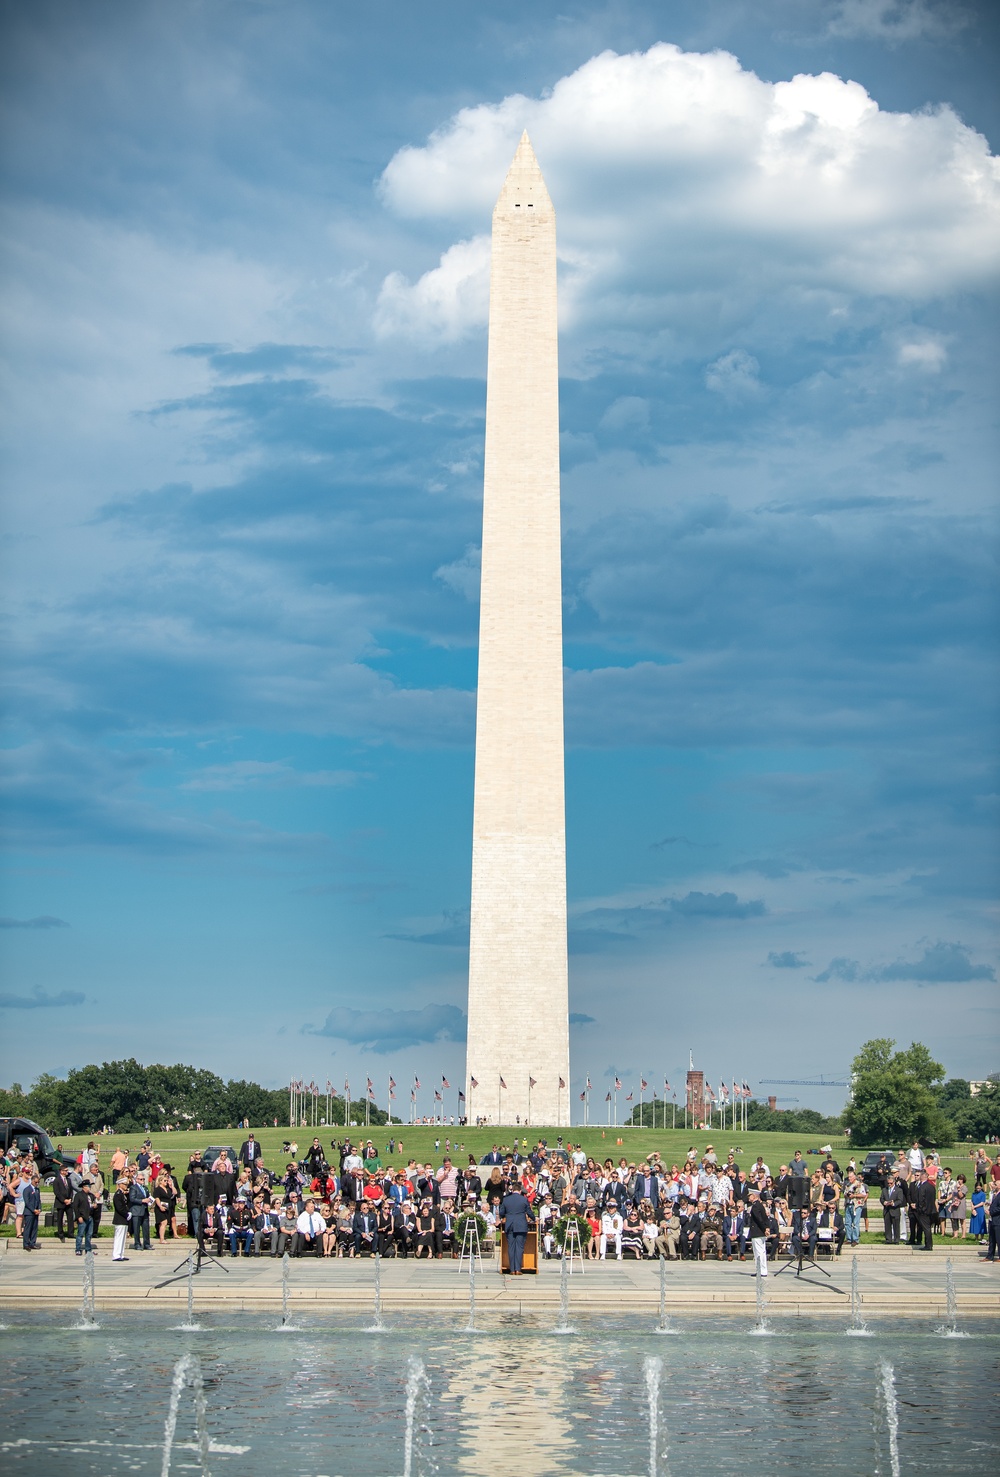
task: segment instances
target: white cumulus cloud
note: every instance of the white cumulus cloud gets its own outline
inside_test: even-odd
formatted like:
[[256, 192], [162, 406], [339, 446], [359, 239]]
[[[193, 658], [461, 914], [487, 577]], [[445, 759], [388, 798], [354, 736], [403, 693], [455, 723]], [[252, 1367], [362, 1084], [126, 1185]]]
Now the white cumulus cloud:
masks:
[[[661, 42], [642, 54], [603, 53], [561, 79], [542, 99], [513, 95], [500, 102], [462, 109], [422, 147], [405, 147], [389, 162], [380, 184], [385, 203], [401, 216], [441, 219], [467, 231], [485, 225], [522, 128], [528, 128], [557, 207], [561, 255], [571, 266], [575, 317], [606, 323], [610, 334], [625, 327], [733, 320], [766, 297], [865, 297], [920, 302], [995, 278], [1000, 219], [1000, 169], [985, 140], [946, 106], [913, 114], [884, 111], [859, 83], [828, 74], [765, 82], [727, 53], [696, 54]], [[453, 339], [484, 321], [488, 240], [481, 236], [453, 245], [415, 285], [393, 272], [383, 284], [376, 320], [382, 331], [435, 327], [439, 336]]]
[[413, 284], [400, 272], [389, 273], [382, 284], [375, 311], [375, 330], [383, 336], [395, 333], [416, 337], [432, 336], [439, 341], [452, 341], [461, 336], [469, 325], [485, 322], [487, 316], [489, 291], [490, 240], [485, 235], [455, 244], [442, 255], [438, 266], [426, 272]]

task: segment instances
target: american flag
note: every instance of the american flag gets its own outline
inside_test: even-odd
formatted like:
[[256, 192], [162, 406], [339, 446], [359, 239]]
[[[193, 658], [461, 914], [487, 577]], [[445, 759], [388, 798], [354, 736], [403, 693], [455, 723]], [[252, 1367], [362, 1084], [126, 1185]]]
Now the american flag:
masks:
[[479, 1085], [478, 1080], [470, 1076], [470, 1087], [473, 1089], [477, 1089]]
[[450, 1089], [450, 1085], [446, 1077], [442, 1074], [442, 1087], [447, 1090]]
[[665, 1078], [664, 1083], [664, 1088], [665, 1094], [672, 1091], [669, 1083]]
[[465, 1094], [463, 1090], [459, 1090], [458, 1095], [458, 1099], [461, 1101], [465, 1101]]
[[560, 1090], [565, 1090], [567, 1085], [565, 1080], [559, 1075], [558, 1081]]
[[367, 1089], [370, 1096], [374, 1091], [374, 1085], [370, 1076], [367, 1080]]
[[614, 1090], [617, 1091], [622, 1089], [622, 1082], [620, 1078], [616, 1076], [614, 1082]]
[[435, 1089], [434, 1095], [435, 1101], [443, 1101], [441, 1092]]
[[397, 1084], [390, 1074], [389, 1083], [390, 1090], [395, 1089]]
[[345, 1079], [345, 1095], [348, 1099], [350, 1096], [350, 1092], [349, 1081]]
[[633, 1094], [631, 1091], [626, 1098], [626, 1102], [633, 1102]]
[[723, 1080], [720, 1084], [720, 1094], [723, 1101], [728, 1103], [729, 1095], [728, 1088]]
[[592, 1089], [592, 1085], [591, 1080], [588, 1075], [586, 1086], [586, 1090], [589, 1091]]
[[507, 1090], [507, 1085], [504, 1080], [500, 1075], [499, 1082], [500, 1089]]
[[654, 1089], [652, 1093], [653, 1099], [656, 1100], [657, 1098], [657, 1093], [655, 1089]]
[[610, 1103], [612, 1095], [610, 1091], [609, 1091], [606, 1096], [605, 1101]]
[[641, 1089], [644, 1093], [648, 1086], [646, 1079], [642, 1078], [640, 1079], [641, 1085]]
[[394, 1085], [391, 1085], [389, 1089], [389, 1096], [390, 1100], [395, 1100], [396, 1094], [395, 1095]]
[[414, 1083], [414, 1089], [419, 1090], [421, 1086], [418, 1078], [415, 1074]]
[[704, 1084], [705, 1091], [710, 1099], [715, 1100], [715, 1093], [707, 1079]]
[[583, 1102], [586, 1100], [586, 1091], [580, 1092], [580, 1101]]
[[752, 1097], [752, 1091], [748, 1083], [744, 1081], [742, 1085], [742, 1093], [743, 1097], [748, 1099]]
[[537, 1084], [537, 1080], [529, 1075], [529, 1090], [533, 1089]]

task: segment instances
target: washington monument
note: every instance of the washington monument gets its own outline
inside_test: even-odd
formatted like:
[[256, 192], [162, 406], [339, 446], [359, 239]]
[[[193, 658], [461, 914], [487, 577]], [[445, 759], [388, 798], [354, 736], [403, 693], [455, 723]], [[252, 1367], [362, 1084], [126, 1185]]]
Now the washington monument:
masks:
[[555, 213], [527, 133], [523, 135], [493, 212], [490, 298], [474, 814], [466, 1102], [468, 1114], [498, 1124], [566, 1125], [570, 1122], [564, 781], [556, 252]]

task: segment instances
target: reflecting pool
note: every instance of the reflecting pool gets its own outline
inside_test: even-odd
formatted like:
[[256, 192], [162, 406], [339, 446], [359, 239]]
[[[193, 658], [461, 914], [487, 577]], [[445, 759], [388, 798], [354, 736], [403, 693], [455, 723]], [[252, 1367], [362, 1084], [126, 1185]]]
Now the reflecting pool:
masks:
[[[74, 1316], [7, 1316], [0, 1393], [8, 1417], [0, 1443], [3, 1472], [164, 1473], [164, 1434], [174, 1386], [176, 1425], [168, 1471], [319, 1477], [426, 1477], [435, 1474], [614, 1474], [621, 1477], [755, 1471], [950, 1474], [995, 1471], [1000, 1428], [1000, 1328], [979, 1321], [968, 1338], [948, 1339], [906, 1320], [878, 1326], [870, 1339], [845, 1338], [843, 1323], [776, 1320], [765, 1339], [739, 1319], [679, 1322], [670, 1338], [637, 1328], [627, 1319], [574, 1318], [576, 1334], [556, 1338], [541, 1320], [513, 1318], [485, 1332], [467, 1333], [464, 1312], [452, 1328], [398, 1316], [381, 1337], [312, 1318], [296, 1332], [277, 1333], [273, 1315], [209, 1315], [198, 1332], [177, 1328], [177, 1317], [99, 1314], [96, 1329], [74, 1329]], [[184, 1383], [193, 1370], [204, 1396], [201, 1442], [196, 1429], [196, 1392]]]

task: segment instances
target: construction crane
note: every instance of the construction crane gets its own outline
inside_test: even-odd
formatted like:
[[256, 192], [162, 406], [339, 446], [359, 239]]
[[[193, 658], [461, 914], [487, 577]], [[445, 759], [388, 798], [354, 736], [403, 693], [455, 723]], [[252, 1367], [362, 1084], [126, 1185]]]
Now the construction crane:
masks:
[[801, 1085], [813, 1087], [849, 1087], [850, 1083], [820, 1076], [816, 1079], [759, 1079], [759, 1085]]

